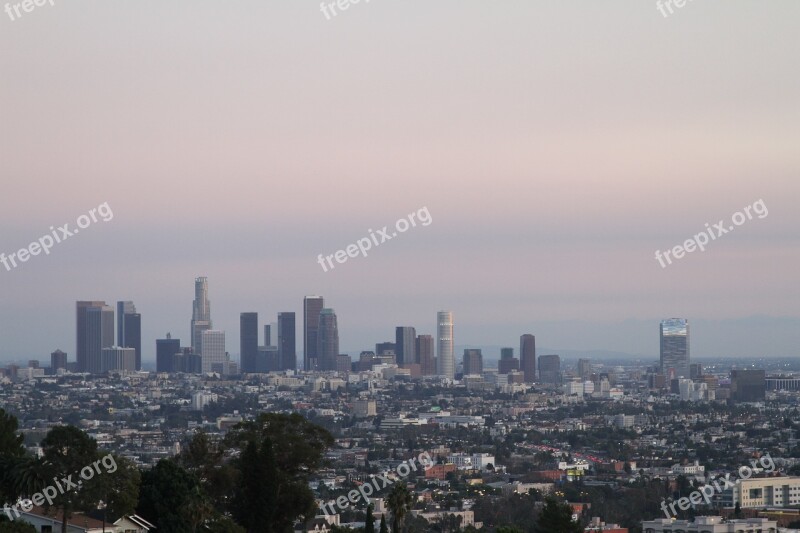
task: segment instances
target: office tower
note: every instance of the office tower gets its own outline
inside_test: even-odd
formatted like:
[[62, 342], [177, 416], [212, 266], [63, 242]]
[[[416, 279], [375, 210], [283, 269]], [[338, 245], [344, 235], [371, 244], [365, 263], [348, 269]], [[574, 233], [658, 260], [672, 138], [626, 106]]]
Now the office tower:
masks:
[[454, 328], [452, 312], [446, 311], [441, 311], [437, 313], [437, 353], [438, 375], [453, 379], [455, 374], [454, 343]]
[[766, 382], [765, 370], [757, 369], [751, 369], [749, 370], [731, 370], [731, 385], [730, 389], [731, 399], [735, 402], [757, 402], [765, 400]]
[[336, 358], [339, 354], [339, 342], [337, 318], [333, 309], [329, 308], [323, 308], [319, 315], [319, 323], [317, 331], [317, 348], [316, 352], [318, 359], [319, 368], [325, 371], [336, 370]]
[[691, 379], [696, 379], [702, 377], [703, 373], [703, 369], [702, 364], [697, 363], [693, 363], [689, 365], [690, 371], [689, 369]]
[[361, 351], [358, 366], [358, 371], [367, 371], [371, 370], [373, 365], [377, 363], [377, 359], [375, 353], [370, 351]]
[[396, 361], [398, 365], [418, 363], [416, 353], [416, 332], [414, 327], [396, 327], [395, 344]]
[[519, 371], [519, 359], [514, 357], [514, 349], [510, 347], [505, 348], [501, 348], [501, 356], [498, 365], [498, 374], [505, 375], [513, 371]]
[[396, 344], [393, 342], [384, 342], [380, 343], [376, 343], [376, 347], [375, 354], [379, 356], [382, 355], [391, 355], [396, 357]]
[[482, 353], [480, 349], [465, 349], [463, 357], [463, 375], [480, 375], [483, 371], [483, 364]]
[[272, 329], [271, 325], [265, 323], [264, 328], [264, 346], [273, 346], [272, 339]]
[[101, 368], [101, 372], [111, 372], [132, 371], [136, 371], [136, 353], [134, 348], [128, 348], [114, 346], [102, 348]]
[[76, 301], [76, 351], [77, 371], [82, 372], [87, 371], [88, 364], [87, 357], [88, 359], [87, 347], [88, 343], [87, 332], [87, 312], [89, 308], [103, 307], [107, 304], [103, 301]]
[[535, 336], [531, 334], [523, 334], [520, 338], [520, 353], [519, 360], [520, 368], [524, 375], [524, 379], [526, 383], [533, 383], [536, 379], [536, 359]]
[[346, 354], [338, 354], [336, 360], [336, 371], [342, 373], [347, 373], [351, 371], [352, 367], [352, 361], [350, 356]]
[[256, 372], [256, 363], [258, 356], [258, 313], [252, 312], [245, 312], [240, 314], [240, 365], [242, 373], [252, 373]]
[[[210, 309], [210, 302], [208, 299], [208, 282], [206, 277], [199, 277], [195, 279], [195, 298], [193, 302], [193, 312], [191, 324], [191, 346], [196, 354], [202, 354], [202, 344], [203, 332], [212, 329], [212, 323]], [[211, 370], [203, 370], [205, 372]]]
[[200, 344], [202, 348], [201, 358], [201, 365], [202, 373], [212, 372], [215, 364], [220, 365], [224, 365], [227, 360], [225, 348], [225, 332], [217, 330], [203, 330]]
[[255, 373], [265, 373], [280, 371], [280, 363], [279, 350], [277, 346], [260, 346], [258, 349], [258, 356]]
[[94, 302], [101, 304], [93, 306], [80, 306], [83, 302], [79, 302], [78, 312], [83, 328], [78, 334], [78, 346], [83, 349], [83, 371], [97, 374], [102, 373], [102, 348], [114, 346], [114, 309], [103, 302]]
[[578, 360], [577, 369], [578, 376], [583, 378], [587, 378], [591, 376], [592, 371], [592, 367], [590, 359], [582, 359], [584, 358]]
[[294, 312], [282, 312], [278, 314], [278, 346], [280, 370], [294, 370], [297, 368], [296, 341], [296, 318]]
[[436, 375], [436, 362], [434, 350], [434, 340], [432, 335], [419, 335], [416, 340], [416, 349], [418, 361], [421, 367], [421, 374], [424, 376], [429, 376]]
[[51, 371], [50, 369], [51, 374], [56, 374], [58, 369], [67, 369], [67, 354], [59, 349], [57, 350], [51, 353]]
[[132, 301], [117, 301], [117, 346], [122, 347], [134, 348], [136, 353], [136, 369], [141, 370], [141, 357], [142, 353], [141, 346], [141, 316], [137, 311]]
[[181, 352], [180, 339], [172, 339], [170, 333], [167, 332], [166, 339], [156, 339], [156, 368], [157, 372], [165, 372], [169, 373], [181, 371], [185, 372], [185, 368], [180, 370], [175, 366], [175, 355]]
[[543, 355], [539, 357], [539, 379], [541, 383], [550, 384], [561, 384], [560, 355]]
[[172, 366], [175, 372], [194, 374], [198, 374], [202, 373], [202, 355], [193, 353], [192, 347], [181, 347], [178, 352], [174, 354]]
[[40, 368], [40, 362], [37, 360], [29, 360], [28, 363], [28, 368], [33, 368], [37, 369]]
[[306, 296], [304, 299], [304, 308], [303, 312], [304, 322], [304, 330], [303, 334], [304, 342], [304, 371], [316, 370], [319, 368], [318, 353], [318, 344], [317, 337], [319, 325], [319, 317], [324, 305], [324, 301], [323, 297], [317, 296]]
[[666, 375], [668, 380], [683, 377], [688, 378], [690, 374], [689, 369], [690, 360], [689, 327], [688, 319], [672, 318], [661, 321], [660, 326], [660, 361], [662, 373]]

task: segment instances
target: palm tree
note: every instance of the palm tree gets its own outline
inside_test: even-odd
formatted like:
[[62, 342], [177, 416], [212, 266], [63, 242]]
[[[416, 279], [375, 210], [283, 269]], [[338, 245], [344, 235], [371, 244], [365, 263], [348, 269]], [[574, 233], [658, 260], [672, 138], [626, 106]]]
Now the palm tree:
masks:
[[411, 508], [413, 501], [412, 496], [405, 484], [402, 483], [395, 486], [390, 493], [387, 499], [387, 505], [392, 514], [392, 533], [399, 533], [401, 527], [406, 515]]

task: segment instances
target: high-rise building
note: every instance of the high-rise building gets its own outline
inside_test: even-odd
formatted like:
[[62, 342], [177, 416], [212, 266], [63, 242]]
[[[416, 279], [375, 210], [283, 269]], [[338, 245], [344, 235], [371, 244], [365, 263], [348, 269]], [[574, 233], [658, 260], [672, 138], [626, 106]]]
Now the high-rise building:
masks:
[[339, 354], [339, 342], [337, 316], [332, 308], [323, 308], [319, 315], [319, 323], [317, 333], [317, 354], [319, 361], [319, 369], [327, 371], [336, 370], [336, 358]]
[[520, 366], [524, 376], [525, 383], [533, 383], [536, 379], [536, 359], [535, 336], [531, 334], [523, 334], [520, 338]]
[[688, 320], [679, 318], [672, 318], [661, 321], [660, 326], [660, 357], [661, 371], [668, 379], [685, 378], [690, 377], [690, 356], [689, 325]]
[[689, 365], [690, 371], [689, 369], [690, 375], [690, 379], [694, 379], [701, 378], [703, 374], [703, 368], [702, 364], [698, 363], [692, 363]]
[[454, 343], [454, 328], [452, 311], [441, 311], [437, 313], [437, 353], [438, 375], [453, 379], [455, 374]]
[[258, 356], [258, 313], [254, 312], [245, 312], [240, 314], [240, 367], [242, 373], [253, 373], [257, 371], [256, 369]]
[[195, 279], [195, 297], [193, 303], [193, 312], [191, 324], [191, 346], [195, 354], [202, 354], [202, 344], [203, 332], [212, 329], [212, 323], [210, 309], [210, 302], [208, 298], [208, 281], [206, 277], [199, 277]]
[[[80, 372], [86, 372], [88, 368], [88, 357], [87, 318], [87, 312], [89, 308], [95, 308], [107, 305], [104, 301], [76, 301], [76, 354], [77, 370]], [[114, 345], [112, 341], [108, 346]], [[113, 324], [112, 326], [112, 336], [113, 334]]]
[[735, 402], [757, 402], [765, 400], [766, 382], [765, 370], [761, 369], [749, 369], [747, 370], [731, 370], [731, 383], [730, 390], [731, 400]]
[[136, 355], [136, 369], [140, 371], [141, 367], [142, 346], [141, 345], [141, 316], [137, 311], [132, 301], [117, 301], [117, 346], [122, 347], [134, 348]]
[[561, 380], [560, 355], [543, 355], [539, 357], [538, 367], [539, 365], [539, 379], [541, 383], [550, 384], [561, 384]]
[[167, 332], [166, 339], [156, 339], [156, 368], [157, 372], [165, 372], [170, 373], [179, 371], [175, 367], [175, 355], [181, 351], [180, 340], [171, 338], [171, 334]]
[[266, 324], [262, 327], [264, 327], [264, 346], [273, 346], [272, 339], [273, 330], [270, 324]]
[[463, 375], [480, 375], [483, 371], [483, 364], [482, 353], [480, 349], [465, 349], [463, 357]]
[[297, 368], [296, 339], [296, 318], [294, 312], [282, 312], [278, 314], [278, 354], [280, 370], [294, 370]]
[[318, 369], [319, 365], [317, 351], [318, 347], [317, 334], [319, 326], [319, 315], [324, 306], [324, 301], [323, 297], [317, 296], [306, 296], [304, 299], [304, 309], [303, 313], [304, 321], [303, 330], [304, 346], [304, 370], [308, 371]]
[[519, 370], [519, 359], [514, 357], [514, 349], [510, 347], [501, 348], [501, 356], [498, 365], [498, 374], [505, 375], [510, 373], [510, 372]]
[[101, 373], [109, 372], [132, 371], [136, 371], [136, 353], [134, 348], [129, 348], [114, 346], [102, 348], [101, 361]]
[[421, 367], [421, 374], [424, 376], [431, 376], [437, 374], [434, 347], [434, 340], [432, 335], [419, 335], [416, 340], [416, 349], [418, 361]]
[[215, 365], [224, 365], [227, 361], [227, 357], [225, 347], [225, 332], [217, 330], [204, 330], [202, 333], [201, 345], [202, 349], [201, 357], [202, 365], [202, 373], [212, 372]]
[[387, 342], [376, 343], [376, 347], [375, 354], [378, 355], [391, 355], [396, 357], [396, 343], [392, 342], [387, 341]]
[[582, 358], [578, 360], [577, 368], [577, 372], [579, 377], [586, 378], [590, 377], [592, 373], [592, 369], [591, 360]]
[[342, 373], [347, 373], [351, 371], [352, 367], [352, 359], [349, 355], [345, 354], [339, 354], [336, 359], [336, 371]]
[[396, 327], [395, 345], [396, 359], [398, 365], [418, 363], [416, 353], [416, 332], [414, 327]]
[[[102, 373], [102, 348], [114, 346], [114, 309], [103, 302], [78, 302], [78, 319], [79, 323], [78, 340], [78, 348], [82, 350], [82, 371], [97, 374]], [[99, 305], [81, 305], [89, 303]]]
[[58, 369], [67, 369], [67, 354], [59, 349], [51, 353], [51, 357], [50, 374], [56, 374]]

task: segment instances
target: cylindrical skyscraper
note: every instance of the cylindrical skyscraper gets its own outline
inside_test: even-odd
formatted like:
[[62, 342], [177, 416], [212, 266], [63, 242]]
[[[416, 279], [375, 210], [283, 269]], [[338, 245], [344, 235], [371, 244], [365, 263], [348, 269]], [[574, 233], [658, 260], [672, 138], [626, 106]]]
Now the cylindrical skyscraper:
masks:
[[437, 355], [438, 375], [453, 379], [455, 374], [454, 343], [454, 329], [452, 312], [448, 311], [441, 311], [437, 313]]

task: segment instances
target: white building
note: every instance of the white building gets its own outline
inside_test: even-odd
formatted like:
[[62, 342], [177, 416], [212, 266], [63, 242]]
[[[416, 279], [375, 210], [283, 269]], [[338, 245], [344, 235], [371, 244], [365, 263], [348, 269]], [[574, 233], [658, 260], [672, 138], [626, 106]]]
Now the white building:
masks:
[[728, 488], [722, 492], [718, 499], [719, 503], [725, 507], [735, 507], [737, 503], [743, 508], [784, 507], [800, 505], [800, 477], [783, 477], [774, 477], [743, 479], [737, 480], [733, 487]]
[[449, 379], [453, 379], [455, 374], [454, 339], [454, 328], [452, 311], [441, 311], [437, 313], [437, 371], [438, 375], [443, 376]]
[[103, 348], [101, 352], [101, 372], [136, 371], [136, 354], [134, 348], [124, 348], [115, 346], [111, 347]]
[[202, 366], [202, 373], [212, 372], [214, 364], [224, 365], [227, 360], [225, 346], [225, 332], [218, 330], [207, 330], [202, 332], [202, 350], [201, 354]]
[[671, 470], [674, 474], [681, 475], [692, 475], [690, 476], [704, 475], [705, 471], [705, 467], [699, 464], [699, 461], [695, 460], [694, 464], [688, 465], [681, 465], [677, 464], [673, 465]]
[[196, 392], [192, 395], [191, 406], [192, 410], [198, 411], [202, 411], [204, 408], [206, 406], [212, 402], [216, 402], [218, 398], [217, 394], [212, 393], [205, 391]]
[[365, 399], [359, 399], [354, 402], [353, 409], [354, 416], [358, 418], [362, 418], [373, 417], [377, 415], [377, 406], [375, 400]]

